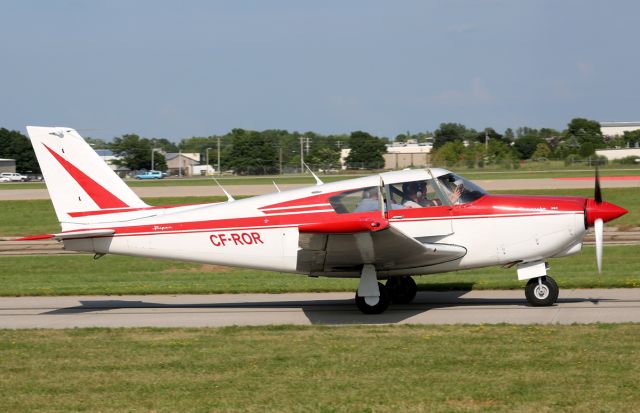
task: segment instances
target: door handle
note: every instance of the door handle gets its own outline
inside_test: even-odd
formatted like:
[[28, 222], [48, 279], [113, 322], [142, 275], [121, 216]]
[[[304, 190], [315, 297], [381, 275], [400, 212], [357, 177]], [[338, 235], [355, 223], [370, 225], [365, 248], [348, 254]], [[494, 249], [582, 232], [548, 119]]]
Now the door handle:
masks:
[[401, 215], [396, 215], [391, 217], [393, 219], [401, 219], [405, 217]]

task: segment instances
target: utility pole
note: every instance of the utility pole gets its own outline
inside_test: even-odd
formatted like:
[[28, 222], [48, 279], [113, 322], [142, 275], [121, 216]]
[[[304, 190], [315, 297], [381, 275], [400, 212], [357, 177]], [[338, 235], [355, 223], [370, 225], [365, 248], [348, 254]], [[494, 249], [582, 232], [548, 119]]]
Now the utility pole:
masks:
[[220, 153], [220, 136], [218, 136], [217, 139], [217, 167], [218, 173], [220, 176], [221, 172], [221, 167], [220, 158], [221, 160]]
[[488, 143], [489, 139], [488, 132], [485, 128], [485, 151], [488, 152]]
[[210, 147], [206, 148], [206, 173], [207, 177], [209, 175], [208, 170], [209, 172], [209, 150], [213, 149], [212, 148], [208, 148]]
[[282, 167], [283, 159], [283, 149], [281, 145], [279, 148], [279, 171], [282, 176], [283, 173]]
[[300, 137], [300, 149], [301, 167], [301, 172], [299, 173], [303, 174], [304, 172], [304, 137]]
[[155, 151], [162, 149], [160, 148], [152, 148], [151, 153], [151, 170], [155, 170], [154, 155]]
[[179, 176], [181, 179], [182, 175], [182, 159], [181, 150], [179, 150], [178, 158], [179, 160], [179, 165], [178, 163], [179, 169]]
[[307, 157], [309, 155], [310, 145], [310, 138], [308, 137], [306, 137], [306, 153]]

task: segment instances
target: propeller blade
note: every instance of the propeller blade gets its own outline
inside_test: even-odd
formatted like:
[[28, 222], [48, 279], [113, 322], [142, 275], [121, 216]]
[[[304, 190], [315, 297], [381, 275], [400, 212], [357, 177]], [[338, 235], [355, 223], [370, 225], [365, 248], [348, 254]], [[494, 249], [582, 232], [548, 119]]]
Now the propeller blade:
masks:
[[603, 221], [601, 218], [597, 218], [594, 223], [595, 236], [596, 250], [596, 256], [597, 262], [598, 272], [601, 273], [602, 267], [603, 240]]
[[598, 161], [596, 159], [595, 168], [595, 192], [594, 196], [595, 200], [598, 204], [602, 203], [602, 196], [600, 184]]

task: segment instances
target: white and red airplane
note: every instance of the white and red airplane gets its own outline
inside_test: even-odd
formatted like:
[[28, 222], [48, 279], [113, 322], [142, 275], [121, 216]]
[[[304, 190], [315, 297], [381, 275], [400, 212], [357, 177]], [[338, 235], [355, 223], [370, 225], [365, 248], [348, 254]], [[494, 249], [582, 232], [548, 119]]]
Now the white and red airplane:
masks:
[[[559, 290], [554, 280], [547, 275], [546, 259], [576, 254], [580, 251], [587, 228], [595, 225], [598, 269], [602, 265], [602, 224], [626, 213], [625, 209], [602, 200], [597, 173], [595, 198], [499, 195], [490, 195], [473, 183], [446, 170], [437, 168], [391, 172], [275, 193], [222, 203], [158, 207], [145, 204], [100, 158], [74, 129], [62, 127], [38, 127], [28, 126], [27, 130], [43, 173], [62, 231], [22, 239], [52, 238], [63, 242], [65, 249], [95, 253], [95, 257], [112, 254], [162, 258], [303, 274], [310, 276], [345, 277], [360, 278], [355, 301], [361, 311], [368, 314], [381, 313], [392, 303], [406, 304], [412, 301], [417, 290], [413, 275], [424, 275], [490, 266], [516, 266], [518, 280], [529, 280], [525, 288], [526, 299], [532, 306], [548, 306], [556, 302]], [[377, 281], [387, 279], [386, 285]]]

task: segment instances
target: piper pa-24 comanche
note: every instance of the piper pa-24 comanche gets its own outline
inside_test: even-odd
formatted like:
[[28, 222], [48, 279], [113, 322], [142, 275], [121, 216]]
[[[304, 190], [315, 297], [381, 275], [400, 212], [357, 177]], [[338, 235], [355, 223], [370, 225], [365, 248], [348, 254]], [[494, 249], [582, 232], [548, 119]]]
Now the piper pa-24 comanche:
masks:
[[26, 128], [36, 153], [62, 232], [23, 238], [28, 239], [52, 238], [64, 242], [64, 249], [94, 253], [95, 258], [110, 254], [161, 258], [302, 274], [312, 276], [360, 278], [354, 302], [361, 311], [368, 314], [383, 313], [391, 303], [408, 304], [414, 299], [417, 289], [413, 276], [492, 266], [516, 267], [518, 280], [526, 280], [525, 297], [532, 306], [549, 306], [556, 302], [559, 290], [557, 284], [547, 273], [546, 259], [579, 253], [588, 227], [595, 227], [597, 267], [600, 271], [602, 259], [603, 223], [627, 213], [625, 209], [602, 200], [597, 169], [594, 197], [491, 195], [475, 184], [445, 169], [435, 168], [390, 172], [325, 184], [316, 177], [317, 185], [238, 200], [229, 197], [229, 202], [173, 206], [148, 206], [120, 179], [74, 129], [60, 127], [30, 127]]

